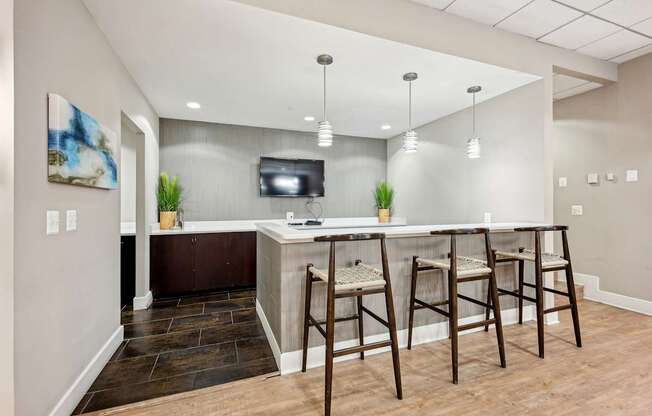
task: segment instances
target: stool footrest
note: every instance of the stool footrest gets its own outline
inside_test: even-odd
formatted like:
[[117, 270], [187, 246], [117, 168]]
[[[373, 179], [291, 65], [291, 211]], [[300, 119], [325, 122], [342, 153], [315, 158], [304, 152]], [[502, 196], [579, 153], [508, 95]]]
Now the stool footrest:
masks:
[[[429, 305], [433, 307], [439, 306], [448, 305], [448, 300], [442, 300], [444, 301], [439, 301], [428, 304], [426, 305]], [[416, 310], [418, 310], [427, 308], [427, 306], [424, 306], [420, 304], [419, 304], [413, 308]]]
[[[563, 296], [569, 297], [569, 295], [567, 292], [563, 292], [558, 290], [546, 287], [543, 287], [543, 290], [548, 292]], [[536, 288], [536, 285], [529, 283], [525, 283], [524, 281], [523, 285], [532, 288]]]
[[551, 313], [555, 312], [572, 308], [572, 305], [570, 304], [564, 304], [566, 305], [561, 305], [557, 306], [547, 309], [543, 310], [544, 314]]
[[[349, 321], [353, 320], [357, 320], [359, 318], [357, 314], [345, 317], [337, 318], [334, 321], [335, 323]], [[318, 321], [317, 322], [316, 319], [314, 324], [312, 323], [308, 324], [311, 326], [318, 325], [322, 325], [326, 324], [326, 320], [322, 320]]]
[[[447, 317], [450, 317], [450, 314], [448, 312], [441, 309], [431, 304], [426, 303], [421, 300], [414, 298], [414, 302], [421, 306], [422, 308], [426, 308], [439, 313]], [[446, 301], [445, 304], [448, 304], [448, 301]]]
[[380, 288], [364, 290], [350, 290], [338, 292], [335, 293], [335, 298], [341, 298], [356, 297], [374, 294], [378, 294], [386, 292], [384, 287], [380, 287]]
[[361, 310], [369, 315], [369, 316], [373, 318], [386, 327], [389, 328], [389, 323], [364, 306], [363, 307], [362, 305]]
[[346, 355], [354, 354], [374, 349], [389, 347], [391, 347], [391, 340], [385, 340], [387, 341], [382, 341], [363, 345], [357, 346], [352, 347], [339, 350], [333, 352], [333, 357], [338, 357]]
[[309, 327], [312, 326], [314, 326], [325, 339], [326, 337], [326, 332], [319, 323], [320, 322], [316, 321], [311, 315], [308, 317], [309, 323]]
[[536, 299], [525, 295], [520, 295], [516, 292], [505, 290], [506, 289], [497, 288], [498, 292], [502, 294], [509, 295], [519, 298], [519, 297], [530, 302], [535, 303], [536, 303]]
[[481, 275], [466, 277], [462, 277], [457, 279], [457, 283], [462, 283], [474, 281], [483, 280], [489, 279], [492, 276], [489, 274], [483, 274], [485, 275]]
[[485, 325], [489, 325], [497, 323], [495, 319], [488, 319], [490, 320], [485, 320], [468, 324], [458, 326], [458, 331], [463, 331], [480, 327], [484, 327]]
[[477, 300], [461, 294], [457, 294], [458, 298], [462, 299], [475, 304], [483, 307], [488, 308], [494, 309], [493, 303], [492, 305], [490, 305], [484, 302], [480, 301]]

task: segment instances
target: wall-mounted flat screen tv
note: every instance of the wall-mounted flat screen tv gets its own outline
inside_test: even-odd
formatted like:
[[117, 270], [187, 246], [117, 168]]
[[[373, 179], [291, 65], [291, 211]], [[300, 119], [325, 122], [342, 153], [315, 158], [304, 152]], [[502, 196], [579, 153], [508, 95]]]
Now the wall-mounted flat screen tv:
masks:
[[324, 197], [324, 160], [284, 159], [266, 157], [261, 157], [260, 162], [260, 195], [272, 197]]

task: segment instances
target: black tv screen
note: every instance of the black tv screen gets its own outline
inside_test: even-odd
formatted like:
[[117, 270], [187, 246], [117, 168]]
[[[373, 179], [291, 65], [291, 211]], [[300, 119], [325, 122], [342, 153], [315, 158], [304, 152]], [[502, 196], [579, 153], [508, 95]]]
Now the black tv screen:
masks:
[[282, 159], [266, 157], [261, 157], [260, 162], [260, 195], [274, 197], [324, 197], [324, 160]]

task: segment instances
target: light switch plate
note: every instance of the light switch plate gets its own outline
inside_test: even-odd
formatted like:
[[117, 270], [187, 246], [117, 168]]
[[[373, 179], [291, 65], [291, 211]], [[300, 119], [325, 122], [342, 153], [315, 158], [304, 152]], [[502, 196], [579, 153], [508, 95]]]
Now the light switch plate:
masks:
[[587, 176], [587, 183], [592, 185], [599, 184], [599, 177], [598, 173], [589, 173]]
[[484, 223], [487, 224], [491, 223], [492, 221], [492, 214], [489, 212], [485, 212], [484, 215]]
[[59, 221], [60, 223], [59, 214], [59, 210], [47, 210], [46, 219], [46, 235], [53, 235], [59, 233]]
[[581, 205], [572, 205], [571, 208], [571, 215], [574, 216], [582, 216], [583, 214], [583, 206]]
[[558, 185], [560, 188], [563, 187], [567, 187], [568, 182], [566, 177], [559, 177], [558, 181]]
[[67, 210], [66, 213], [66, 231], [76, 231], [77, 229], [77, 210]]
[[638, 180], [638, 170], [627, 170], [626, 173], [626, 182], [637, 182]]
[[616, 180], [615, 174], [611, 172], [610, 172], [605, 175], [607, 181], [608, 181], [612, 182]]

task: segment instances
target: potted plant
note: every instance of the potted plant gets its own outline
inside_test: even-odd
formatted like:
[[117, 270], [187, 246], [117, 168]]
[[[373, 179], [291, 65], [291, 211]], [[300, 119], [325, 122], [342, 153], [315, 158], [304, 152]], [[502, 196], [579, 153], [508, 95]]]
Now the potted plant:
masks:
[[390, 210], [392, 206], [394, 195], [394, 191], [391, 186], [384, 181], [381, 181], [376, 187], [374, 191], [375, 204], [378, 210], [378, 217], [379, 223], [388, 223], [390, 220]]
[[159, 211], [160, 229], [165, 230], [173, 228], [176, 223], [177, 212], [181, 203], [182, 189], [178, 183], [178, 178], [175, 176], [170, 179], [167, 174], [164, 172], [160, 174], [157, 192], [156, 194], [158, 207]]

